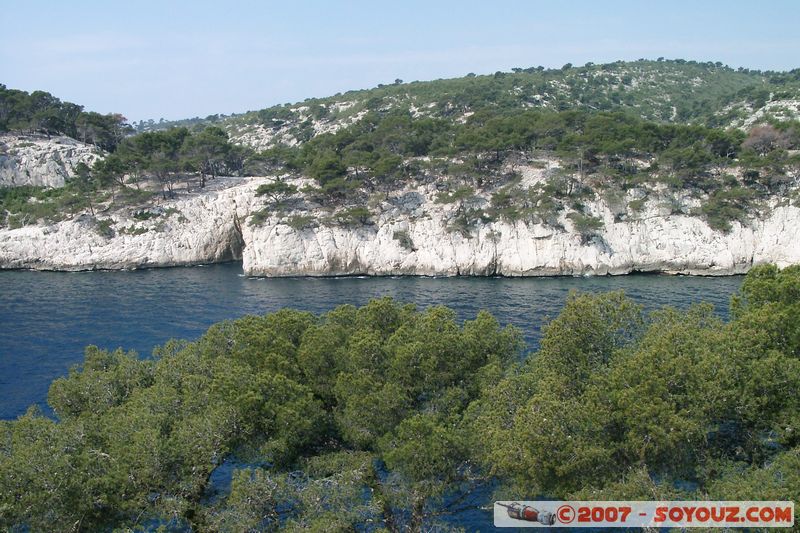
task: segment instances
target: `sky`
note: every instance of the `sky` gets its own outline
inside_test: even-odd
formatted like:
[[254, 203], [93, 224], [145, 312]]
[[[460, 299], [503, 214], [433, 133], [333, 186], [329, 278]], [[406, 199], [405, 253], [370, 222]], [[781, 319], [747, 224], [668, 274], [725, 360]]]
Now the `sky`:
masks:
[[0, 0], [0, 84], [27, 91], [44, 90], [96, 112], [121, 112], [131, 121], [165, 118], [169, 120], [251, 110], [394, 82], [438, 79], [542, 65], [547, 67], [663, 57], [714, 61], [761, 70], [787, 70], [800, 67], [800, 0], [773, 0], [769, 2], [696, 0], [644, 1], [616, 0], [572, 1], [431, 0], [367, 1], [270, 1], [138, 0], [125, 2], [82, 0]]

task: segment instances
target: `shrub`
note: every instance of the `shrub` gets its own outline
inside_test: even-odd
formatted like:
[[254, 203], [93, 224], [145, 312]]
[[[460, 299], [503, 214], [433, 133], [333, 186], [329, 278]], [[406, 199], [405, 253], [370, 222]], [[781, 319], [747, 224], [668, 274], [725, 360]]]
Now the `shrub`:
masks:
[[142, 210], [137, 212], [132, 217], [137, 220], [145, 221], [160, 215], [151, 211], [146, 210]]
[[545, 190], [541, 193], [537, 194], [531, 194], [531, 202], [534, 206], [530, 211], [530, 216], [533, 221], [537, 221], [543, 224], [555, 227], [559, 225], [559, 214], [564, 208], [563, 204], [550, 195]]
[[132, 226], [122, 228], [120, 231], [121, 234], [125, 234], [135, 236], [144, 234], [150, 231], [150, 229], [146, 227], [141, 226], [131, 225]]
[[[85, 198], [78, 196], [65, 187], [51, 189], [34, 186], [23, 186], [19, 187], [0, 187], [0, 213], [7, 213], [5, 224], [12, 229], [44, 220], [48, 222], [56, 222], [63, 219], [65, 215], [78, 211], [86, 205]], [[0, 220], [0, 228], [4, 222]]]
[[270, 216], [270, 212], [267, 208], [263, 208], [263, 209], [256, 211], [251, 214], [249, 222], [251, 226], [261, 226]]
[[95, 231], [100, 235], [106, 238], [110, 238], [114, 236], [115, 233], [113, 229], [114, 221], [111, 219], [95, 219]]
[[451, 232], [458, 232], [464, 237], [468, 239], [472, 238], [472, 232], [479, 221], [485, 223], [495, 220], [480, 209], [465, 209], [459, 211], [457, 215], [451, 220], [446, 229]]
[[407, 250], [411, 251], [415, 250], [413, 241], [406, 230], [400, 230], [393, 233], [393, 238], [398, 241], [401, 247]]
[[574, 230], [580, 234], [584, 243], [588, 242], [589, 238], [597, 234], [597, 231], [603, 227], [604, 225], [600, 218], [576, 212], [570, 212], [567, 216], [573, 223]]
[[466, 186], [462, 186], [451, 192], [447, 191], [439, 193], [436, 198], [436, 203], [449, 204], [469, 199], [475, 195], [475, 191], [472, 187]]
[[513, 223], [521, 219], [524, 214], [522, 209], [516, 204], [516, 199], [524, 194], [522, 190], [518, 188], [509, 187], [505, 187], [492, 195], [490, 202], [491, 207], [490, 212], [493, 216]]
[[293, 215], [283, 222], [292, 228], [292, 229], [300, 231], [301, 230], [312, 228], [317, 226], [317, 222], [316, 218], [310, 215]]
[[297, 187], [282, 180], [278, 180], [267, 184], [263, 184], [258, 187], [255, 192], [256, 196], [267, 196], [271, 200], [273, 204], [279, 204], [298, 191]]
[[132, 188], [125, 188], [117, 194], [116, 199], [119, 204], [125, 206], [138, 206], [150, 200], [154, 194], [152, 191], [143, 190], [139, 190]]
[[716, 231], [729, 232], [733, 221], [746, 222], [748, 210], [752, 208], [754, 194], [751, 190], [740, 187], [735, 187], [730, 189], [721, 191], [717, 191], [710, 195], [706, 202], [701, 206], [700, 211], [709, 226]]
[[646, 204], [647, 198], [643, 198], [641, 199], [633, 200], [628, 203], [628, 208], [632, 211], [637, 213], [642, 212]]
[[353, 227], [368, 224], [370, 223], [370, 218], [372, 214], [367, 207], [353, 207], [341, 211], [335, 214], [334, 217], [335, 222], [346, 227]]

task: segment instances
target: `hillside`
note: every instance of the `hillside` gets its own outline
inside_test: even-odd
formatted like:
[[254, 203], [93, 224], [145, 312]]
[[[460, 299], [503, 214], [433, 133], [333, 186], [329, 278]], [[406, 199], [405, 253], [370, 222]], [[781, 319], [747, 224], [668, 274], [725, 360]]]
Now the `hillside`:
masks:
[[719, 63], [676, 60], [641, 61], [579, 66], [568, 65], [560, 69], [527, 68], [481, 76], [470, 74], [462, 78], [406, 83], [400, 82], [365, 90], [350, 91], [327, 98], [311, 98], [301, 103], [281, 105], [231, 116], [217, 115], [204, 118], [134, 124], [139, 132], [174, 127], [202, 128], [210, 124], [222, 126], [238, 141], [260, 149], [283, 143], [291, 145], [303, 142], [318, 134], [336, 131], [361, 119], [369, 112], [406, 111], [416, 117], [443, 118], [457, 123], [482, 110], [509, 111], [520, 109], [618, 111], [628, 111], [648, 121], [705, 125], [713, 127], [748, 127], [757, 121], [794, 119], [800, 117], [800, 72], [764, 72], [745, 69], [734, 70]]
[[74, 173], [62, 189], [1, 189], [0, 208], [5, 211], [0, 238], [0, 265], [9, 268], [126, 268], [198, 263], [243, 257], [245, 272], [262, 275], [416, 274], [485, 275], [620, 274], [637, 270], [718, 274], [740, 273], [763, 261], [785, 265], [800, 262], [800, 124], [796, 119], [800, 92], [797, 70], [787, 73], [736, 71], [719, 64], [678, 61], [639, 61], [547, 70], [536, 68], [492, 75], [392, 85], [233, 116], [191, 121], [122, 138], [93, 166], [64, 165]]

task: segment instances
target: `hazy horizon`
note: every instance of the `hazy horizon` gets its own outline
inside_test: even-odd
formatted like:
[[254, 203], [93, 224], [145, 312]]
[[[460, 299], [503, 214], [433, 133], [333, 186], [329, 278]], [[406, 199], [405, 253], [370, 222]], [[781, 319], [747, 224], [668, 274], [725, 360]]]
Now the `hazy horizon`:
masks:
[[409, 2], [397, 7], [359, 2], [285, 4], [276, 2], [228, 2], [222, 7], [209, 2], [146, 2], [112, 6], [93, 0], [76, 5], [51, 2], [34, 4], [12, 0], [3, 7], [11, 20], [33, 23], [10, 25], [0, 37], [0, 84], [27, 91], [42, 90], [100, 113], [121, 112], [131, 121], [164, 118], [170, 120], [259, 109], [278, 104], [392, 83], [396, 79], [424, 81], [542, 65], [550, 69], [568, 63], [579, 64], [655, 58], [719, 61], [730, 66], [764, 70], [796, 69], [800, 40], [791, 26], [800, 18], [800, 2], [778, 1], [757, 8], [746, 2], [674, 2], [654, 5], [630, 1], [594, 3], [580, 1], [562, 7], [543, 2], [506, 2], [499, 6], [473, 2]]

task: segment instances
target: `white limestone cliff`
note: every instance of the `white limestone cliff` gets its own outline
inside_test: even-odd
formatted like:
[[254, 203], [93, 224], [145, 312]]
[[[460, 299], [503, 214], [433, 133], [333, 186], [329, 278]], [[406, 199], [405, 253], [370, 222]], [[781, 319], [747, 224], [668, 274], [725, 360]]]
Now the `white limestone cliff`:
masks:
[[[245, 272], [252, 275], [276, 276], [297, 275], [499, 275], [508, 276], [624, 274], [636, 271], [650, 271], [687, 274], [720, 275], [744, 273], [754, 264], [775, 263], [782, 267], [800, 262], [800, 208], [778, 206], [767, 219], [754, 221], [747, 228], [736, 222], [728, 234], [711, 230], [700, 218], [686, 216], [645, 216], [640, 219], [615, 223], [610, 213], [606, 213], [604, 229], [585, 243], [581, 235], [571, 231], [560, 231], [545, 226], [496, 222], [480, 227], [471, 238], [447, 231], [440, 218], [384, 218], [375, 225], [356, 229], [321, 227], [298, 231], [281, 224], [254, 229], [245, 227], [243, 260]], [[405, 249], [393, 235], [398, 231], [404, 232], [413, 244], [413, 250]]]
[[[332, 225], [295, 229], [276, 216], [255, 227], [248, 220], [248, 215], [263, 205], [264, 199], [253, 196], [256, 187], [270, 178], [230, 178], [229, 186], [216, 191], [186, 195], [151, 208], [148, 220], [135, 219], [132, 212], [93, 216], [86, 214], [52, 225], [0, 230], [0, 267], [63, 270], [102, 269], [126, 269], [197, 264], [242, 259], [245, 274], [261, 276], [402, 275], [499, 275], [510, 276], [623, 274], [636, 271], [716, 275], [743, 273], [757, 263], [777, 263], [780, 267], [800, 263], [800, 207], [774, 204], [767, 215], [744, 224], [734, 222], [729, 233], [712, 230], [701, 218], [667, 213], [656, 198], [648, 202], [641, 213], [618, 221], [603, 199], [589, 204], [587, 209], [604, 221], [604, 227], [589, 239], [572, 230], [572, 222], [562, 216], [560, 229], [539, 224], [496, 222], [478, 225], [469, 238], [446, 228], [455, 207], [435, 203], [433, 186], [394, 192], [373, 210], [378, 213], [371, 224], [351, 228]], [[317, 207], [306, 213], [321, 221], [328, 213]]]
[[253, 197], [252, 188], [245, 186], [204, 193], [188, 195], [180, 199], [151, 207], [147, 211], [152, 217], [144, 221], [134, 218], [135, 212], [91, 215], [85, 213], [69, 220], [50, 225], [28, 226], [11, 230], [0, 230], [0, 268], [22, 268], [44, 270], [130, 269], [201, 264], [241, 259], [241, 246], [238, 217], [245, 217]]

